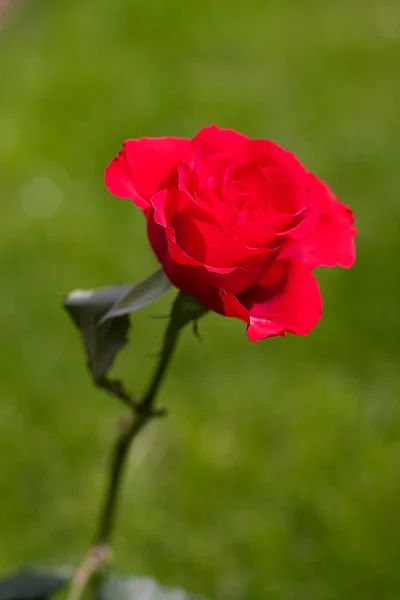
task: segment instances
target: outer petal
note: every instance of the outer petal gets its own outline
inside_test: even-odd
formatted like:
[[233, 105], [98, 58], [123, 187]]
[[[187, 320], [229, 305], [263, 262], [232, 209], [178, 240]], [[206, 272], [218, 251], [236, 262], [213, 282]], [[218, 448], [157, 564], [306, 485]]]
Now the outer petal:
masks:
[[313, 233], [305, 239], [294, 243], [285, 251], [285, 256], [297, 258], [311, 269], [320, 266], [334, 266], [338, 264], [346, 268], [351, 267], [355, 259], [355, 251], [354, 238], [356, 231], [353, 226], [354, 222], [352, 211], [345, 205], [339, 202], [328, 187], [314, 176], [310, 176], [312, 182], [311, 193], [320, 213], [317, 225]]
[[[274, 252], [272, 251], [266, 256], [259, 256], [251, 260], [246, 260], [234, 267], [223, 269], [212, 268], [187, 257], [181, 248], [170, 240], [168, 244], [168, 251], [164, 257], [163, 266], [172, 283], [181, 290], [197, 297], [197, 290], [199, 286], [213, 288], [216, 292], [223, 288], [227, 293], [238, 294], [252, 287], [255, 283], [269, 267], [274, 260]], [[217, 308], [209, 307], [218, 312]]]
[[138, 207], [145, 210], [148, 206], [148, 202], [141, 197], [136, 190], [130, 170], [126, 160], [125, 152], [118, 152], [118, 156], [111, 161], [105, 171], [104, 178], [106, 187], [112, 194], [121, 198], [131, 198]]
[[223, 154], [233, 158], [247, 157], [249, 153], [250, 149], [251, 140], [247, 137], [235, 131], [228, 129], [221, 129], [213, 125], [200, 130], [195, 137], [191, 140], [188, 152], [185, 154], [183, 162], [189, 166], [193, 167], [198, 158], [215, 154]]
[[152, 195], [165, 186], [169, 186], [177, 181], [176, 169], [184, 153], [188, 147], [189, 141], [181, 138], [164, 137], [162, 138], [143, 138], [124, 142], [124, 150], [110, 163], [105, 172], [105, 183], [111, 193], [122, 198], [131, 198], [139, 208], [146, 208]]
[[258, 339], [292, 333], [299, 335], [306, 335], [316, 324], [321, 317], [322, 305], [318, 284], [310, 271], [298, 261], [283, 260], [276, 263], [267, 273], [262, 282], [248, 291], [238, 296], [221, 291], [223, 307], [220, 311], [227, 316], [239, 318], [247, 323], [247, 335], [251, 341], [257, 341]]
[[292, 152], [287, 151], [277, 144], [269, 140], [261, 139], [251, 141], [251, 157], [255, 160], [262, 166], [267, 167], [276, 167], [285, 171], [288, 178], [293, 176], [296, 180], [300, 181], [307, 176], [307, 172], [303, 166]]
[[147, 235], [151, 246], [157, 258], [162, 265], [168, 248], [166, 234], [166, 230], [161, 226], [155, 222], [154, 217], [154, 211], [150, 210], [146, 210], [147, 228]]
[[194, 297], [210, 309], [220, 313], [221, 302], [218, 288], [211, 286], [210, 281], [212, 276], [203, 265], [190, 265], [178, 263], [167, 253], [162, 264], [163, 270], [173, 285], [182, 291]]

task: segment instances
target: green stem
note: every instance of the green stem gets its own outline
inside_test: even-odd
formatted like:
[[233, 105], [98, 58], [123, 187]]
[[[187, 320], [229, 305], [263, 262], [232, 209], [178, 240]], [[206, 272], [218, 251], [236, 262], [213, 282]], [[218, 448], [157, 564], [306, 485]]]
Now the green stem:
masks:
[[[100, 567], [109, 560], [110, 552], [110, 542], [114, 528], [116, 513], [123, 475], [126, 467], [127, 459], [131, 445], [149, 421], [156, 417], [164, 415], [165, 411], [155, 409], [156, 396], [174, 352], [181, 332], [186, 325], [191, 322], [195, 323], [207, 312], [206, 308], [193, 298], [181, 292], [176, 297], [173, 307], [170, 320], [164, 336], [162, 349], [159, 360], [149, 384], [148, 388], [141, 401], [136, 403], [128, 395], [123, 397], [131, 407], [131, 411], [126, 415], [114, 444], [111, 456], [109, 476], [98, 524], [95, 540], [83, 563], [76, 573], [72, 580], [67, 600], [82, 600], [88, 585], [96, 586], [96, 578], [99, 574]], [[114, 395], [121, 397], [119, 389], [114, 391], [110, 390]]]
[[158, 390], [174, 352], [180, 331], [173, 326], [171, 320], [165, 334], [162, 351], [157, 365], [147, 391], [141, 401], [134, 405], [133, 412], [129, 413], [123, 421], [121, 429], [113, 447], [110, 466], [110, 475], [100, 516], [98, 531], [95, 540], [95, 545], [109, 544], [113, 530], [117, 505], [122, 479], [131, 445], [148, 422], [155, 417], [164, 415], [164, 411], [155, 410], [154, 404]]
[[151, 417], [138, 414], [129, 414], [124, 418], [119, 436], [117, 438], [112, 451], [111, 461], [110, 476], [106, 490], [103, 506], [99, 523], [99, 527], [95, 542], [95, 545], [102, 544], [109, 544], [114, 523], [116, 507], [123, 474], [129, 449], [133, 441]]

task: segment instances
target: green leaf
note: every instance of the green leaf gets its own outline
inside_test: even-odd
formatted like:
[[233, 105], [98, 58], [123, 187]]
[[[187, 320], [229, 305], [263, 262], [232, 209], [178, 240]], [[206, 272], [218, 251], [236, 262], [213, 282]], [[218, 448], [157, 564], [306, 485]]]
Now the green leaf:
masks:
[[112, 366], [118, 352], [127, 342], [127, 336], [130, 326], [128, 314], [154, 302], [170, 288], [171, 284], [161, 269], [137, 284], [131, 284], [101, 288], [93, 290], [76, 290], [70, 293], [64, 300], [64, 306], [76, 325], [79, 327], [88, 359], [88, 367], [92, 375], [94, 383], [127, 402], [131, 404], [132, 400], [129, 394], [124, 388], [121, 381], [109, 379], [108, 372]]
[[165, 588], [160, 586], [155, 580], [145, 577], [132, 577], [125, 579], [121, 579], [114, 577], [101, 586], [98, 592], [98, 600], [206, 600], [205, 598], [191, 595], [178, 588]]
[[132, 288], [131, 284], [111, 287], [101, 288], [93, 290], [76, 290], [70, 293], [64, 300], [64, 306], [74, 322], [80, 329], [84, 346], [88, 359], [87, 363], [95, 384], [106, 389], [126, 401], [131, 402], [129, 394], [125, 391], [121, 382], [117, 380], [110, 380], [107, 375], [119, 350], [126, 344], [130, 324], [128, 315], [112, 318], [99, 325], [99, 321], [114, 304]]
[[68, 570], [60, 570], [47, 571], [21, 570], [5, 578], [0, 580], [0, 600], [45, 600], [63, 588], [69, 579], [69, 574]]
[[107, 313], [101, 318], [101, 323], [113, 317], [121, 316], [138, 310], [154, 302], [165, 293], [169, 290], [172, 285], [162, 270], [160, 269], [139, 283], [133, 285], [115, 302]]

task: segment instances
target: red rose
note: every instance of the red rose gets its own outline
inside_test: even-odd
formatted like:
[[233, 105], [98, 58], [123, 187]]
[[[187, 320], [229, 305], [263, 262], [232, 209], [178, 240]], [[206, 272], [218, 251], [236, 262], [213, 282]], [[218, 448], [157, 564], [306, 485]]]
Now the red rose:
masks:
[[176, 138], [145, 138], [126, 141], [123, 150], [108, 166], [105, 173], [105, 182], [111, 194], [130, 199], [145, 213], [149, 241], [165, 273], [173, 285], [196, 298], [210, 309], [224, 315], [241, 319], [247, 323], [247, 335], [252, 340], [289, 333], [306, 335], [321, 317], [321, 298], [317, 282], [310, 270], [321, 265], [350, 267], [355, 259], [353, 219], [351, 211], [337, 200], [328, 187], [303, 167], [292, 154], [268, 140], [252, 140], [236, 132], [211, 126], [203, 129], [191, 140]]

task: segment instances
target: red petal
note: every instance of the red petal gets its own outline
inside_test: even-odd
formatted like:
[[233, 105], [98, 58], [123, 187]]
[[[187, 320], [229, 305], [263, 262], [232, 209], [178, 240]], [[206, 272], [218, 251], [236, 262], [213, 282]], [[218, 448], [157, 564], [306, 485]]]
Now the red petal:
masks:
[[204, 203], [200, 203], [184, 190], [176, 188], [171, 188], [160, 191], [151, 198], [151, 204], [156, 211], [155, 221], [164, 227], [170, 226], [176, 229], [184, 229], [187, 223], [191, 228], [194, 219], [201, 220], [210, 224], [218, 228], [219, 222], [215, 217], [213, 211], [208, 210], [208, 206]]
[[[174, 285], [193, 295], [186, 287], [192, 290], [199, 285], [225, 289], [230, 292], [239, 293], [253, 285], [262, 275], [276, 257], [276, 249], [262, 248], [254, 250], [236, 242], [233, 238], [206, 223], [199, 222], [191, 216], [190, 210], [193, 206], [192, 199], [183, 191], [172, 188], [155, 194], [151, 200], [154, 210], [148, 213], [148, 234], [151, 245]], [[194, 204], [194, 212], [200, 208]]]
[[226, 316], [239, 318], [247, 323], [247, 335], [251, 341], [257, 341], [258, 339], [292, 333], [299, 335], [306, 335], [316, 324], [321, 316], [322, 306], [320, 294], [317, 282], [311, 272], [299, 262], [284, 260], [277, 263], [268, 271], [261, 284], [238, 296], [221, 291], [222, 307], [219, 311]]
[[306, 172], [298, 179], [293, 178], [284, 169], [272, 167], [262, 169], [264, 177], [268, 182], [271, 190], [270, 195], [270, 200], [269, 209], [278, 213], [291, 214], [296, 214], [303, 208], [311, 203], [309, 192], [309, 180]]
[[124, 151], [119, 153], [118, 158], [111, 162], [106, 171], [105, 177], [107, 186], [112, 193], [121, 197], [130, 197], [141, 208], [147, 207], [150, 197], [164, 186], [170, 185], [171, 177], [176, 183], [177, 177], [175, 171], [184, 153], [188, 147], [189, 141], [181, 138], [165, 137], [161, 138], [143, 138], [135, 140], [124, 141]]
[[[243, 198], [242, 203], [245, 202], [248, 210], [268, 210], [270, 205], [271, 190], [271, 186], [269, 181], [255, 163], [247, 160], [237, 160], [226, 171], [223, 184], [222, 193], [229, 192], [236, 189], [238, 192], [238, 198]], [[249, 194], [248, 198], [243, 196], [243, 191]]]
[[262, 204], [255, 210], [251, 207], [246, 220], [250, 222], [256, 222], [267, 227], [279, 235], [296, 239], [307, 237], [315, 228], [318, 220], [319, 210], [313, 203], [307, 184], [300, 185], [289, 179], [284, 180], [281, 169], [270, 168], [264, 170], [265, 175], [264, 180], [268, 177], [268, 183], [263, 183], [269, 187], [269, 196], [263, 211]]
[[130, 171], [126, 161], [126, 157], [124, 152], [119, 152], [117, 157], [111, 161], [105, 171], [104, 177], [106, 186], [112, 194], [121, 198], [131, 198], [139, 208], [144, 209], [148, 206], [148, 202], [143, 199], [138, 193], [134, 185]]
[[240, 243], [252, 248], [269, 247], [276, 247], [280, 242], [279, 238], [273, 230], [261, 223], [255, 221], [253, 222], [245, 222], [229, 229], [232, 236]]
[[[203, 242], [203, 238], [197, 238], [192, 240], [188, 240], [184, 225], [191, 228], [192, 234], [201, 235], [194, 228], [197, 221], [189, 216], [182, 222], [183, 215], [178, 212], [188, 203], [193, 202], [191, 198], [183, 191], [176, 188], [171, 188], [167, 190], [163, 190], [152, 197], [151, 202], [154, 210], [151, 214], [156, 224], [164, 228], [168, 245], [168, 251], [173, 261], [181, 264], [199, 266], [212, 273], [226, 274], [232, 272], [236, 266], [224, 265], [213, 265], [197, 258], [201, 253], [200, 247]], [[181, 226], [180, 231], [176, 232], [175, 223]], [[199, 209], [194, 203], [194, 211]], [[181, 241], [189, 242], [185, 245]], [[219, 230], [213, 228], [216, 232]]]
[[224, 290], [220, 290], [220, 294], [221, 304], [219, 308], [218, 312], [223, 315], [229, 317], [237, 318], [245, 322], [249, 325], [250, 317], [247, 309], [243, 306], [235, 295], [231, 293], [228, 293]]
[[[205, 266], [195, 262], [184, 264], [175, 260], [175, 258], [183, 258], [173, 254], [170, 250], [165, 255], [162, 265], [164, 271], [174, 286], [186, 293], [195, 297], [206, 306], [212, 310], [220, 312], [221, 303], [219, 295], [219, 288], [211, 285], [214, 277], [221, 277], [221, 274], [210, 273]], [[177, 246], [175, 251], [180, 252]]]
[[339, 265], [346, 268], [351, 267], [355, 260], [355, 251], [354, 238], [356, 231], [353, 226], [354, 222], [352, 211], [345, 205], [339, 202], [327, 186], [312, 175], [313, 184], [311, 190], [314, 200], [320, 211], [320, 215], [316, 228], [306, 239], [293, 243], [285, 252], [285, 256], [299, 259], [311, 269], [320, 266], [332, 266]]
[[206, 182], [211, 177], [218, 178], [221, 184], [227, 169], [233, 160], [229, 154], [230, 150], [229, 145], [225, 150], [228, 155], [224, 154], [212, 154], [204, 156], [200, 156], [196, 161], [196, 172], [200, 182]]
[[[239, 293], [253, 285], [265, 271], [274, 257], [274, 251], [266, 250], [263, 253], [242, 261], [236, 265], [228, 267], [219, 267], [213, 266], [198, 260], [187, 253], [176, 241], [175, 236], [175, 232], [173, 228], [166, 228], [168, 248], [167, 256], [171, 264], [170, 268], [173, 278], [179, 277], [181, 284], [174, 284], [185, 292], [185, 285], [190, 285], [191, 288], [205, 285], [219, 289], [222, 287], [230, 292]], [[180, 267], [191, 267], [184, 272]]]
[[259, 139], [257, 140], [252, 140], [251, 147], [252, 158], [258, 162], [262, 166], [278, 167], [286, 172], [287, 178], [292, 177], [299, 180], [307, 176], [307, 172], [303, 166], [298, 160], [294, 154], [284, 149], [275, 143], [268, 140]]
[[317, 282], [311, 273], [300, 262], [285, 260], [275, 264], [269, 271], [270, 285], [266, 285], [266, 277], [263, 285], [257, 285], [246, 293], [236, 296], [223, 289], [219, 290], [199, 283], [199, 279], [193, 276], [193, 268], [182, 269], [181, 273], [167, 264], [165, 270], [172, 283], [187, 293], [192, 295], [210, 309], [225, 316], [237, 318], [247, 323], [247, 335], [251, 341], [292, 333], [305, 336], [316, 324], [321, 316], [321, 299]]
[[164, 227], [171, 226], [176, 210], [176, 205], [180, 196], [186, 193], [175, 188], [171, 188], [169, 189], [160, 191], [152, 196], [151, 203], [154, 209], [154, 220], [160, 225]]
[[251, 140], [245, 136], [235, 131], [228, 129], [221, 129], [212, 124], [211, 126], [201, 129], [195, 137], [191, 140], [189, 149], [184, 158], [183, 162], [193, 167], [198, 157], [205, 156], [212, 154], [223, 154], [238, 158], [248, 156]]
[[[197, 257], [202, 263], [216, 267], [235, 267], [243, 261], [261, 255], [266, 255], [267, 251], [263, 248], [252, 248], [237, 241], [230, 235], [217, 229], [213, 226], [195, 219], [194, 218], [192, 227], [177, 233], [177, 238], [181, 237], [182, 240], [190, 250], [191, 255], [197, 252]], [[194, 234], [191, 242], [190, 233]]]
[[[314, 206], [308, 206], [301, 209], [297, 214], [293, 215], [272, 212], [260, 211], [253, 211], [247, 215], [248, 219], [243, 225], [246, 231], [251, 232], [251, 227], [255, 224], [259, 227], [264, 226], [273, 233], [277, 238], [282, 237], [290, 238], [294, 240], [302, 239], [310, 235], [315, 229], [319, 218], [318, 209]], [[239, 231], [242, 226], [238, 226]]]
[[282, 260], [275, 264], [267, 273], [259, 285], [239, 296], [240, 301], [248, 310], [250, 317], [250, 321], [247, 334], [252, 341], [269, 336], [283, 335], [287, 332], [305, 336], [316, 324], [321, 317], [322, 305], [318, 283], [310, 271], [300, 262], [293, 260]]
[[[236, 241], [231, 235], [219, 229], [214, 224], [198, 220], [202, 218], [212, 220], [212, 215], [201, 209], [185, 191], [174, 188], [158, 192], [152, 197], [151, 203], [155, 210], [154, 219], [158, 224], [170, 230], [168, 237], [179, 246], [183, 253], [200, 264], [207, 266], [209, 270], [221, 272], [237, 265], [247, 259], [261, 255], [267, 255], [269, 251], [263, 248], [254, 249]], [[172, 252], [176, 251], [172, 248]]]
[[178, 169], [179, 189], [188, 193], [195, 203], [208, 212], [219, 222], [221, 217], [230, 216], [236, 214], [237, 210], [236, 206], [231, 206], [220, 201], [217, 195], [214, 185], [214, 178], [210, 178], [206, 181], [201, 181], [198, 176], [195, 170], [191, 169], [186, 165], [179, 165]]
[[147, 213], [147, 233], [149, 241], [155, 254], [157, 258], [161, 264], [163, 263], [168, 246], [167, 245], [166, 232], [164, 228], [155, 222], [154, 217], [154, 211], [150, 210]]

